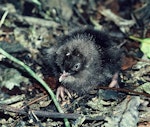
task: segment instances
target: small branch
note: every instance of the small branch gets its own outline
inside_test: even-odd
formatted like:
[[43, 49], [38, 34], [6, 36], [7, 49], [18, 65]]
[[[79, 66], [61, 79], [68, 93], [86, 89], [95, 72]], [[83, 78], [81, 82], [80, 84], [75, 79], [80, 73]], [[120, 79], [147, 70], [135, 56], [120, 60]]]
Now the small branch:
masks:
[[48, 27], [54, 27], [55, 28], [59, 26], [59, 24], [53, 21], [49, 20], [42, 19], [40, 18], [33, 17], [29, 16], [31, 17], [27, 16], [24, 16], [16, 14], [12, 14], [9, 16], [13, 18], [11, 19], [17, 20], [17, 22], [22, 22], [20, 23], [26, 24], [24, 23], [31, 25], [38, 25]]
[[130, 20], [124, 19], [121, 17], [120, 17], [114, 13], [109, 9], [107, 9], [103, 7], [102, 8], [99, 12], [100, 13], [104, 16], [109, 20], [114, 22], [120, 29], [123, 33], [124, 31], [124, 33], [129, 31], [130, 27], [132, 27], [135, 23], [135, 21], [134, 20]]
[[21, 107], [21, 109], [23, 109], [28, 106], [32, 105], [33, 103], [37, 103], [36, 102], [41, 100], [47, 97], [48, 95], [46, 93], [46, 95], [39, 97], [28, 103], [26, 105]]
[[[24, 16], [17, 14], [14, 6], [15, 5], [9, 4], [9, 6], [0, 5], [0, 10], [1, 12], [5, 12], [2, 18], [2, 23], [7, 15], [8, 14], [8, 18], [12, 19], [10, 20], [16, 22], [21, 22], [22, 24], [33, 25], [38, 25], [46, 27], [51, 27], [55, 28], [59, 26], [60, 24], [54, 21], [50, 20], [48, 20], [40, 18], [29, 16]], [[9, 14], [7, 13], [9, 12]]]
[[[20, 66], [24, 67], [25, 70], [34, 78], [47, 90], [53, 101], [56, 107], [60, 113], [64, 113], [59, 104], [55, 96], [55, 95], [48, 85], [38, 76], [26, 65], [21, 61], [14, 57], [9, 54], [2, 49], [0, 47], [0, 53], [2, 54], [12, 61], [18, 64], [18, 65], [22, 65]], [[69, 123], [67, 119], [64, 119], [66, 127], [70, 127]]]
[[142, 95], [148, 97], [150, 97], [150, 94], [148, 94], [144, 93], [131, 90], [127, 89], [117, 88], [113, 88], [100, 86], [100, 87], [97, 88], [99, 89], [110, 90], [114, 90], [126, 93], [131, 94], [138, 95]]
[[77, 9], [76, 7], [73, 7], [73, 9], [77, 15], [82, 21], [84, 24], [89, 24], [87, 22]]
[[[76, 114], [72, 114], [74, 113], [70, 114], [61, 113], [53, 112], [45, 111], [29, 110], [28, 112], [32, 111], [32, 113], [33, 111], [35, 115], [39, 117], [43, 117], [54, 118], [59, 118], [64, 119], [62, 118], [71, 119], [77, 119], [82, 116], [84, 115]], [[5, 105], [1, 105], [0, 103], [0, 110], [10, 112], [17, 113], [23, 115], [28, 115], [28, 113], [23, 109], [19, 109], [9, 106]], [[105, 118], [101, 116], [97, 116], [95, 118], [95, 116], [93, 117], [89, 115], [86, 115], [85, 118], [87, 120], [95, 120], [99, 121], [100, 120], [104, 120]]]

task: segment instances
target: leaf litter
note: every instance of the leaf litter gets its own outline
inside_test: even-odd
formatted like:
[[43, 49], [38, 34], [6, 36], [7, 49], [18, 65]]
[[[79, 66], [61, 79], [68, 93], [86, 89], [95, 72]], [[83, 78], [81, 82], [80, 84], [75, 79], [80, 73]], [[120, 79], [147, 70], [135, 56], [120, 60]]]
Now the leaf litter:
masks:
[[[113, 33], [117, 32], [127, 36], [121, 39], [116, 37], [114, 37], [118, 44], [122, 43], [122, 41], [125, 41], [124, 47], [129, 62], [122, 66], [123, 70], [121, 74], [121, 83], [124, 89], [134, 90], [150, 94], [149, 86], [150, 80], [149, 76], [150, 76], [149, 46], [147, 38], [150, 38], [148, 33], [149, 29], [149, 15], [150, 17], [149, 9], [150, 1], [145, 2], [130, 0], [130, 5], [125, 1], [118, 0], [108, 1], [110, 0], [102, 1], [96, 1], [90, 0], [86, 2], [82, 0], [76, 1], [70, 1], [64, 0], [59, 3], [59, 0], [50, 1], [52, 0], [44, 1], [36, 0], [17, 2], [2, 1], [0, 3], [0, 15], [2, 16], [7, 9], [8, 13], [1, 27], [0, 34], [0, 46], [5, 48], [4, 49], [30, 66], [37, 74], [46, 79], [53, 79], [47, 72], [46, 67], [43, 68], [41, 58], [40, 49], [52, 46], [57, 42], [57, 37], [67, 33], [76, 27], [80, 27], [86, 25], [91, 25], [98, 29], [104, 29]], [[148, 110], [150, 105], [149, 97], [138, 95], [134, 95], [130, 92], [121, 94], [118, 91], [110, 92], [106, 89], [104, 93], [99, 90], [99, 95], [95, 94], [84, 97], [80, 97], [74, 93], [71, 94], [73, 98], [62, 103], [61, 102], [63, 110], [67, 113], [77, 113], [92, 116], [101, 116], [104, 118], [99, 121], [95, 120], [88, 120], [88, 122], [84, 116], [81, 116], [82, 121], [69, 119], [72, 126], [80, 126], [84, 127], [91, 126], [107, 126], [122, 127], [131, 126], [129, 127], [141, 126], [149, 123], [150, 117]], [[25, 106], [25, 110], [36, 109], [49, 112], [50, 111], [56, 112], [56, 109], [53, 103], [51, 103], [49, 96], [40, 101], [36, 97], [41, 98], [37, 95], [44, 96], [46, 93], [40, 85], [29, 76], [9, 61], [0, 54], [0, 85], [1, 89], [0, 92], [1, 96], [0, 100], [7, 101], [8, 98], [16, 98], [19, 94], [19, 99], [10, 103], [4, 103], [8, 106], [17, 105], [18, 110]], [[0, 125], [5, 126], [41, 126], [64, 126], [62, 119], [39, 117], [37, 115], [39, 122], [32, 114], [27, 114], [27, 116], [14, 114], [9, 114], [1, 108]], [[143, 38], [144, 43], [138, 43], [134, 40], [129, 39], [127, 35]], [[49, 86], [56, 89], [56, 84], [50, 80]], [[116, 19], [111, 18], [110, 14], [116, 16]], [[28, 104], [31, 99], [33, 103]], [[21, 92], [21, 95], [18, 91], [18, 88]], [[133, 15], [131, 15], [132, 9], [133, 11]], [[17, 116], [17, 120], [13, 118]], [[121, 6], [123, 5], [129, 5], [127, 6]], [[45, 105], [43, 101], [46, 101]]]

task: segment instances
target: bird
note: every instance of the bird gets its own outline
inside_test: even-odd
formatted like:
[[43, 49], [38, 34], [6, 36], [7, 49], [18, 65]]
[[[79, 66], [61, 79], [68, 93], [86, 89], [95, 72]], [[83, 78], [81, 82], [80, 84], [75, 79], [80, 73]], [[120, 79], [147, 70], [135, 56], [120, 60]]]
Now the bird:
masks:
[[[92, 90], [99, 86], [108, 86], [113, 87], [119, 82], [117, 82], [122, 62], [122, 56], [123, 52], [116, 42], [113, 41], [113, 40], [109, 34], [104, 31], [94, 30], [96, 29], [89, 27], [91, 28], [88, 28], [78, 29], [71, 32], [70, 31], [68, 35], [61, 36], [58, 40], [57, 45], [51, 47], [46, 49], [44, 55], [44, 60], [47, 65], [46, 67], [53, 73], [57, 80], [59, 85], [66, 89], [64, 90], [63, 88], [63, 92], [66, 90], [73, 91], [80, 95], [87, 94]], [[61, 90], [58, 90], [58, 91], [57, 95], [61, 94], [63, 97]]]

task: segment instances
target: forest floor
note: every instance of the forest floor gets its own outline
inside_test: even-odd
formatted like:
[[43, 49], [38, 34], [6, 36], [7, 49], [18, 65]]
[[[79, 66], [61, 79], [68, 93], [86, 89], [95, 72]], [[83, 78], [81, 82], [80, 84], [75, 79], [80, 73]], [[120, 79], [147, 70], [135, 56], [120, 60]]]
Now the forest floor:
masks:
[[[150, 127], [150, 46], [150, 4], [149, 0], [98, 0], [23, 0], [19, 1], [13, 0], [1, 0], [0, 3], [0, 80], [0, 126], [5, 127], [63, 127], [68, 125], [64, 122], [64, 118], [68, 118], [69, 124], [73, 127], [98, 127], [102, 126], [109, 127]], [[106, 31], [118, 45], [125, 49], [125, 58], [124, 56], [120, 76], [120, 88], [100, 88], [96, 93], [90, 94], [88, 96], [79, 96], [75, 93], [71, 93], [72, 99], [65, 95], [65, 101], [59, 101], [60, 106], [64, 113], [59, 113], [55, 104], [51, 96], [35, 78], [31, 74], [27, 72], [25, 66], [14, 61], [1, 51], [3, 50], [24, 63], [26, 65], [33, 71], [35, 72], [36, 76], [44, 80], [55, 93], [56, 91], [56, 83], [55, 78], [47, 74], [46, 67], [43, 67], [41, 49], [53, 46], [57, 43], [57, 37], [64, 35], [76, 28], [83, 28], [87, 26], [91, 26], [96, 29]]]

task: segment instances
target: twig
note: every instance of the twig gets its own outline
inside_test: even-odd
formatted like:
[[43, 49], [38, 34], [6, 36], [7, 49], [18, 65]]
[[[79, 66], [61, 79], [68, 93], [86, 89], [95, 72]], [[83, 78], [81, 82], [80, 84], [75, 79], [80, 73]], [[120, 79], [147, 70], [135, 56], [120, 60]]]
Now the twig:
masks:
[[82, 21], [84, 24], [89, 24], [87, 22], [77, 9], [76, 7], [73, 7], [73, 9], [77, 15]]
[[41, 97], [39, 97], [35, 99], [24, 106], [20, 108], [23, 109], [28, 106], [33, 104], [34, 103], [43, 99], [47, 97], [48, 95], [47, 94]]
[[125, 32], [129, 31], [129, 28], [133, 26], [135, 23], [135, 21], [134, 20], [130, 20], [124, 19], [121, 17], [120, 17], [114, 13], [109, 9], [107, 9], [103, 7], [102, 8], [99, 12], [100, 13], [105, 16], [108, 20], [113, 21], [118, 27], [119, 25], [120, 30], [125, 33]]
[[8, 16], [13, 17], [10, 19], [17, 20], [17, 22], [20, 22], [24, 24], [34, 25], [38, 25], [48, 27], [54, 27], [55, 28], [59, 26], [59, 24], [53, 21], [49, 20], [47, 20], [39, 18], [28, 16], [24, 16], [16, 14], [12, 14]]
[[100, 86], [100, 87], [97, 88], [100, 89], [108, 90], [106, 89], [119, 91], [121, 92], [128, 93], [136, 95], [142, 95], [148, 97], [150, 97], [150, 94], [148, 94], [144, 93], [131, 90], [127, 89], [119, 88], [113, 88]]
[[[48, 85], [38, 76], [26, 65], [21, 61], [14, 57], [9, 54], [2, 49], [0, 47], [0, 53], [1, 53], [9, 59], [14, 62], [22, 66], [22, 68], [23, 66], [25, 70], [34, 78], [40, 83], [41, 83], [42, 86], [47, 90], [53, 101], [55, 105], [60, 113], [64, 113], [59, 104], [55, 96], [55, 95]], [[66, 127], [70, 127], [69, 122], [67, 119], [64, 119]]]
[[[83, 115], [77, 114], [73, 114], [75, 113], [70, 114], [66, 113], [68, 114], [55, 112], [44, 111], [32, 110], [27, 111], [30, 112], [34, 112], [35, 115], [39, 117], [43, 117], [54, 118], [59, 118], [63, 119], [61, 118], [73, 119], [77, 119]], [[23, 115], [28, 115], [28, 114], [24, 109], [20, 109], [5, 105], [0, 104], [0, 110], [10, 112], [17, 113]], [[85, 118], [87, 120], [99, 120], [97, 121], [102, 120], [106, 119], [105, 118], [101, 116], [95, 116], [93, 117], [89, 115], [86, 115]]]
[[[31, 25], [38, 25], [47, 27], [51, 27], [55, 28], [59, 26], [59, 23], [55, 22], [56, 21], [48, 20], [44, 19], [30, 16], [24, 16], [17, 14], [16, 13], [15, 7], [11, 4], [9, 4], [9, 6], [0, 5], [0, 10], [1, 12], [5, 12], [4, 15], [4, 20], [5, 18], [6, 17], [8, 12], [9, 12], [8, 17], [12, 20], [10, 21], [15, 21], [20, 22], [24, 24]], [[10, 6], [12, 7], [9, 7]]]

